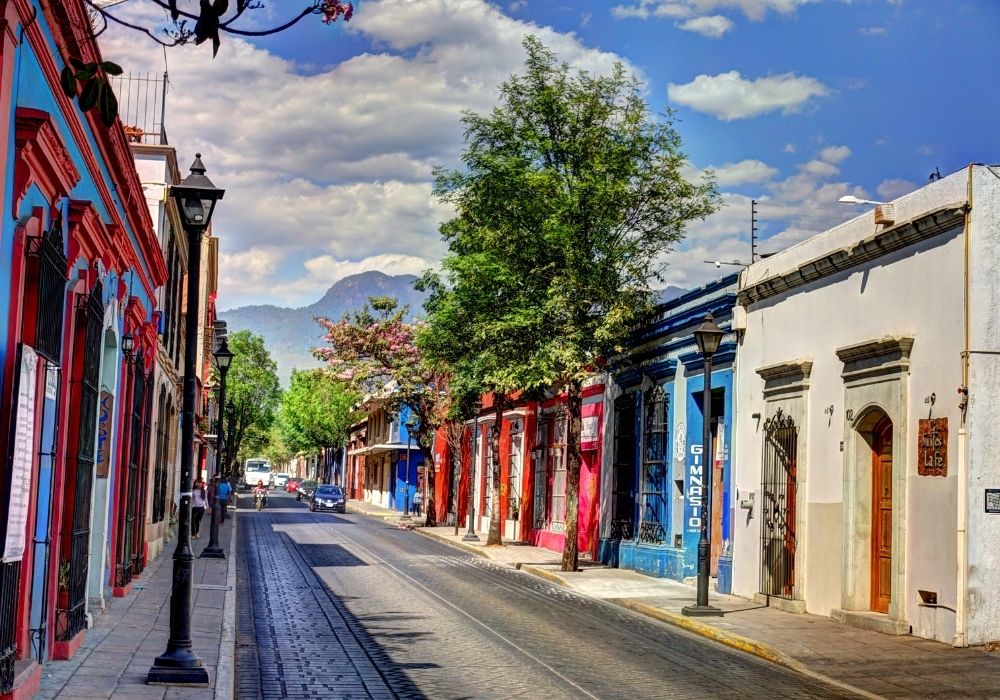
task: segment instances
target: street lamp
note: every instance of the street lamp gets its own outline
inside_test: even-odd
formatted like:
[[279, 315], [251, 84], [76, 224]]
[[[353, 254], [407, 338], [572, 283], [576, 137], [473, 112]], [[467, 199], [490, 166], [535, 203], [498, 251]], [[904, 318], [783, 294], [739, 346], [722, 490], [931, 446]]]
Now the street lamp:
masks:
[[469, 510], [468, 531], [463, 537], [463, 541], [473, 541], [480, 542], [479, 538], [476, 534], [474, 525], [475, 517], [475, 506], [474, 502], [475, 490], [475, 482], [478, 456], [480, 452], [478, 440], [478, 420], [481, 407], [481, 401], [476, 401], [474, 405], [475, 414], [474, 421], [474, 429], [472, 437], [472, 441], [473, 451], [470, 468], [470, 478], [467, 485], [467, 501]]
[[417, 420], [415, 416], [411, 411], [408, 416], [406, 421], [407, 433], [407, 449], [406, 453], [404, 511], [404, 517], [409, 517], [409, 494], [410, 472], [410, 460], [412, 440], [412, 433], [417, 424]]
[[170, 187], [170, 196], [176, 200], [187, 240], [188, 254], [188, 276], [183, 377], [183, 396], [181, 420], [181, 450], [177, 544], [173, 557], [172, 588], [170, 602], [170, 634], [165, 652], [156, 658], [147, 675], [147, 683], [201, 685], [209, 685], [208, 673], [201, 659], [192, 651], [191, 626], [193, 556], [190, 535], [195, 410], [197, 387], [197, 341], [199, 321], [198, 308], [202, 237], [210, 225], [216, 204], [224, 195], [224, 190], [217, 188], [206, 176], [200, 153], [196, 155], [188, 176], [181, 183]]
[[720, 616], [724, 613], [718, 608], [710, 605], [708, 592], [710, 568], [709, 563], [710, 554], [709, 525], [711, 514], [711, 500], [713, 477], [713, 465], [711, 435], [711, 425], [712, 357], [719, 348], [724, 333], [714, 321], [711, 312], [705, 316], [703, 323], [693, 333], [699, 351], [704, 357], [703, 421], [703, 442], [702, 446], [703, 466], [703, 485], [700, 514], [700, 536], [698, 546], [697, 597], [695, 606], [685, 606], [682, 610], [683, 614], [689, 616]]
[[[225, 461], [228, 457], [225, 440], [225, 430], [227, 426], [224, 420], [226, 401], [226, 384], [227, 374], [234, 355], [228, 348], [227, 340], [224, 336], [213, 354], [220, 374], [217, 447], [217, 457], [214, 477], [218, 477], [224, 469]], [[225, 559], [225, 554], [219, 543], [219, 531], [221, 515], [220, 502], [217, 492], [212, 506], [209, 544], [202, 550], [201, 558], [208, 558]]]
[[[230, 399], [226, 404], [225, 408], [227, 425], [230, 427], [229, 435], [226, 447], [226, 454], [228, 462], [231, 463], [236, 456], [234, 453], [234, 441], [235, 431], [231, 430], [234, 423], [235, 409], [234, 402]], [[229, 476], [229, 471], [228, 464], [224, 465], [223, 476]]]
[[858, 198], [852, 195], [846, 195], [839, 198], [838, 201], [840, 203], [854, 205], [882, 205], [886, 203], [882, 202]]

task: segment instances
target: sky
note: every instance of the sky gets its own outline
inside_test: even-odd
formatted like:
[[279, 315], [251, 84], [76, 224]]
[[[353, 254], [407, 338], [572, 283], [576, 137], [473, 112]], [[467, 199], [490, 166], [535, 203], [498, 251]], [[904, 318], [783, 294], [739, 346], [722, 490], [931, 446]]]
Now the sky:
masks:
[[[137, 32], [112, 28], [100, 36], [103, 54], [133, 72], [169, 72], [165, 128], [185, 174], [196, 150], [201, 152], [210, 178], [227, 193], [215, 212], [214, 231], [221, 244], [219, 305], [222, 310], [249, 304], [308, 305], [339, 279], [358, 272], [415, 273], [436, 265], [444, 251], [437, 228], [452, 212], [431, 195], [434, 168], [458, 166], [463, 144], [461, 111], [486, 112], [496, 103], [500, 83], [523, 68], [522, 38], [531, 33], [577, 68], [603, 73], [618, 61], [639, 78], [653, 119], [671, 113], [689, 163], [686, 174], [693, 179], [709, 168], [715, 173], [724, 204], [716, 214], [687, 228], [686, 239], [667, 255], [662, 284], [693, 288], [734, 270], [704, 261], [750, 261], [750, 200], [758, 201], [759, 252], [775, 252], [864, 212], [836, 201], [845, 194], [884, 202], [924, 185], [935, 170], [946, 175], [972, 162], [998, 162], [996, 124], [1000, 104], [994, 48], [1000, 27], [1000, 1], [986, 0], [358, 0], [352, 21], [326, 25], [314, 16], [277, 35], [246, 41], [226, 35], [214, 61], [208, 45], [164, 49]], [[282, 22], [307, 0], [269, 0], [249, 18], [255, 27]], [[114, 10], [154, 27], [164, 16], [150, 0], [126, 0]]]

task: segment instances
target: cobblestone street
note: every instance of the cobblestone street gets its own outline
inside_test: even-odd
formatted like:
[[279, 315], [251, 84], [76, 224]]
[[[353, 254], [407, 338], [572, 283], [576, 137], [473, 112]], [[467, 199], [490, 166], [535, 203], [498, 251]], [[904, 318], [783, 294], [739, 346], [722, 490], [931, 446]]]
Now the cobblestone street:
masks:
[[616, 607], [589, 600], [570, 591], [374, 519], [358, 515], [313, 514], [290, 496], [272, 492], [270, 506], [263, 513], [244, 511], [239, 529], [238, 582], [237, 698], [485, 698], [725, 698], [750, 697], [815, 698], [845, 697], [845, 692]]

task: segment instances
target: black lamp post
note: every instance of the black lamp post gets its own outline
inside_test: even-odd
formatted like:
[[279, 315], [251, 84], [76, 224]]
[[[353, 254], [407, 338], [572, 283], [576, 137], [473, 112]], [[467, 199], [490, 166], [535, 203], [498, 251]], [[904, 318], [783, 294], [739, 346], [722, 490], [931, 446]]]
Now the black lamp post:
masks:
[[[227, 341], [224, 337], [220, 343], [218, 349], [213, 353], [220, 375], [220, 379], [217, 442], [217, 458], [214, 476], [219, 477], [224, 470], [225, 459], [229, 456], [226, 450], [225, 434], [226, 424], [224, 419], [226, 400], [226, 380], [228, 371], [234, 355], [229, 349]], [[201, 558], [208, 558], [225, 559], [225, 554], [219, 543], [219, 532], [221, 511], [219, 498], [216, 496], [212, 505], [209, 544], [202, 550]]]
[[230, 429], [226, 449], [227, 463], [223, 465], [223, 476], [229, 476], [229, 464], [234, 460], [234, 438], [235, 432], [232, 428], [235, 414], [235, 406], [231, 398], [226, 404], [225, 409], [227, 425]]
[[407, 431], [407, 444], [405, 472], [405, 476], [404, 517], [409, 517], [409, 502], [410, 464], [412, 440], [412, 434], [413, 430], [417, 424], [417, 420], [412, 412], [408, 415], [406, 423]]
[[156, 658], [147, 676], [147, 683], [201, 685], [209, 685], [208, 673], [201, 659], [192, 650], [191, 630], [192, 576], [193, 557], [190, 536], [195, 411], [197, 387], [196, 361], [199, 318], [198, 309], [202, 237], [209, 226], [217, 201], [223, 198], [224, 190], [218, 188], [206, 177], [200, 154], [196, 155], [188, 176], [181, 183], [170, 188], [170, 194], [177, 202], [188, 245], [188, 275], [183, 382], [183, 396], [181, 422], [181, 450], [177, 546], [173, 558], [173, 569], [170, 605], [170, 634], [165, 652]]
[[721, 616], [723, 611], [709, 604], [710, 544], [709, 535], [713, 475], [713, 466], [711, 435], [711, 425], [712, 357], [718, 349], [724, 334], [714, 321], [713, 317], [709, 312], [701, 325], [694, 332], [695, 341], [704, 359], [703, 422], [703, 483], [700, 519], [700, 535], [698, 547], [697, 592], [696, 605], [682, 608], [682, 614], [689, 616]]
[[480, 453], [478, 438], [478, 419], [481, 408], [481, 404], [478, 400], [474, 406], [475, 412], [474, 425], [474, 429], [472, 437], [473, 453], [470, 466], [470, 477], [467, 488], [467, 501], [469, 510], [468, 531], [463, 537], [463, 541], [480, 541], [476, 534], [474, 525], [475, 519], [475, 483], [477, 468], [477, 463]]
[[134, 346], [135, 340], [131, 333], [126, 333], [122, 336], [121, 343], [122, 352], [125, 356], [130, 358], [134, 350]]

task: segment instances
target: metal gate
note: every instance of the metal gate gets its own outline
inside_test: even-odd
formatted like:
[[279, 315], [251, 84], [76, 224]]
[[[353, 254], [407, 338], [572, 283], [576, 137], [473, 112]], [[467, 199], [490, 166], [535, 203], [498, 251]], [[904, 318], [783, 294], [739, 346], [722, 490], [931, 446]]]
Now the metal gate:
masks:
[[[150, 436], [150, 422], [152, 403], [152, 373], [147, 373], [144, 378], [140, 409], [141, 413], [138, 448], [136, 452], [138, 463], [134, 522], [132, 571], [133, 577], [139, 576], [145, 568], [145, 549], [146, 533], [145, 529], [146, 517], [146, 507], [149, 477], [149, 469], [148, 448]], [[139, 370], [143, 366], [140, 361]]]
[[139, 460], [142, 435], [142, 419], [144, 391], [142, 367], [143, 360], [141, 350], [130, 364], [132, 383], [132, 400], [128, 446], [126, 453], [126, 466], [121, 475], [120, 512], [115, 572], [115, 587], [125, 587], [132, 581], [135, 550], [135, 523], [138, 496]]
[[56, 612], [56, 640], [67, 641], [86, 628], [86, 602], [89, 558], [92, 478], [94, 470], [99, 394], [99, 370], [102, 347], [104, 310], [102, 285], [98, 283], [89, 295], [81, 298], [77, 308], [77, 335], [83, 348], [83, 356], [78, 375], [74, 378], [77, 388], [79, 420], [76, 441], [76, 453], [71, 500], [66, 505], [72, 509], [63, 536], [62, 556], [68, 564], [68, 572], [64, 580], [60, 577], [60, 592]]
[[614, 540], [630, 540], [634, 537], [636, 450], [636, 394], [628, 394], [615, 402], [614, 450], [612, 480], [612, 505], [610, 538]]
[[761, 538], [761, 562], [760, 591], [768, 596], [790, 599], [794, 596], [796, 536], [795, 530], [796, 514], [797, 428], [792, 418], [779, 410], [765, 422], [764, 427]]
[[666, 542], [667, 536], [664, 521], [667, 516], [666, 493], [666, 448], [668, 401], [662, 386], [657, 385], [645, 392], [643, 414], [643, 451], [640, 500], [640, 520], [637, 535], [638, 543], [659, 544]]

